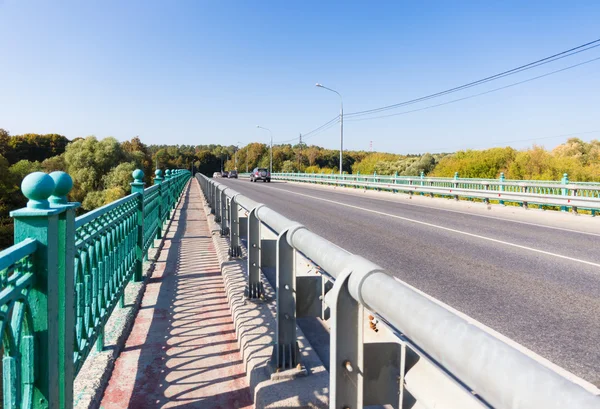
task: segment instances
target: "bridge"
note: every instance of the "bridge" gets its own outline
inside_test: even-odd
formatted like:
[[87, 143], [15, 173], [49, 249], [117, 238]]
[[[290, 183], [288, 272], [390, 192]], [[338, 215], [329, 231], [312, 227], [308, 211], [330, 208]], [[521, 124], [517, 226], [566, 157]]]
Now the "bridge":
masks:
[[[301, 407], [328, 408], [600, 408], [597, 336], [600, 332], [598, 229], [599, 186], [556, 182], [406, 179], [371, 176], [320, 176], [274, 173], [272, 184], [250, 184], [247, 180], [213, 179], [184, 170], [157, 170], [152, 185], [147, 187], [142, 170], [134, 171], [130, 195], [77, 217], [78, 204], [67, 200], [73, 182], [65, 172], [32, 173], [23, 180], [22, 192], [29, 200], [27, 207], [10, 213], [15, 223], [15, 245], [0, 253], [1, 319], [3, 339], [3, 407], [10, 408], [252, 408]], [[534, 206], [563, 209], [557, 212], [524, 210]]]

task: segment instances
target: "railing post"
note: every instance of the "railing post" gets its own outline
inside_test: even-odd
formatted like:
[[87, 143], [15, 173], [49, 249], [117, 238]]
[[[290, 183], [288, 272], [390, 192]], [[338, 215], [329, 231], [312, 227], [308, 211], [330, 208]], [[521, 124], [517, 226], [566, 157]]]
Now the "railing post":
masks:
[[363, 327], [364, 308], [352, 297], [347, 284], [353, 271], [346, 269], [337, 277], [333, 287], [325, 296], [325, 303], [330, 309], [330, 366], [329, 370], [330, 376], [329, 389], [330, 408], [342, 408], [363, 409], [364, 362]]
[[257, 216], [257, 211], [264, 205], [259, 205], [250, 211], [248, 218], [248, 232], [247, 236], [248, 244], [248, 264], [247, 268], [248, 274], [248, 286], [246, 290], [246, 297], [250, 299], [257, 299], [262, 298], [264, 292], [260, 274], [261, 272], [261, 223]]
[[171, 178], [171, 170], [166, 168], [165, 173], [164, 179], [165, 185], [165, 189], [164, 196], [165, 200], [164, 205], [167, 210], [167, 215], [166, 219], [169, 220], [171, 219], [171, 207], [170, 203], [171, 197], [171, 191], [173, 182]]
[[[75, 245], [75, 213], [80, 204], [76, 202], [68, 203], [67, 196], [73, 186], [72, 178], [66, 173], [61, 171], [56, 171], [49, 175], [54, 181], [54, 191], [49, 200], [51, 208], [64, 209], [58, 216], [58, 236], [59, 240], [58, 263], [58, 295], [59, 305], [58, 314], [59, 336], [57, 340], [58, 345], [59, 377], [59, 398], [61, 403], [60, 408], [72, 409], [73, 405], [73, 386], [75, 375], [75, 371], [73, 359], [74, 350], [73, 339], [73, 330], [75, 326], [75, 297], [73, 285], [75, 281], [74, 273]], [[104, 342], [99, 336], [98, 342]]]
[[[59, 216], [67, 210], [63, 207], [50, 209], [48, 198], [53, 194], [55, 187], [54, 179], [43, 172], [34, 172], [23, 179], [21, 186], [22, 193], [29, 199], [26, 208], [11, 212], [14, 222], [14, 234], [15, 244], [30, 237], [38, 241], [38, 247], [33, 256], [35, 276], [34, 288], [29, 295], [29, 307], [31, 311], [33, 336], [23, 340], [22, 349], [30, 350], [22, 357], [28, 365], [27, 371], [21, 374], [21, 385], [33, 385], [32, 407], [36, 409], [46, 408], [57, 409], [71, 406], [72, 395], [66, 396], [69, 386], [73, 381], [73, 373], [61, 374], [66, 359], [73, 359], [73, 354], [60, 358], [60, 346], [67, 347], [64, 343], [67, 331], [72, 344], [73, 328], [64, 328], [66, 313], [73, 314], [73, 310], [65, 311], [63, 301], [59, 297], [60, 292], [68, 287], [72, 289], [72, 282], [60, 284], [59, 278], [69, 270], [60, 262], [66, 263], [66, 254], [59, 254], [67, 250], [64, 234], [67, 226], [66, 219], [59, 228]], [[70, 379], [64, 378], [71, 375]]]
[[138, 282], [142, 280], [143, 262], [145, 256], [143, 249], [144, 245], [143, 241], [144, 229], [144, 181], [143, 183], [144, 174], [142, 170], [137, 169], [132, 172], [134, 182], [130, 183], [131, 187], [131, 193], [138, 193], [137, 228], [136, 253], [135, 270], [132, 278], [134, 282]]
[[227, 196], [225, 192], [227, 188], [223, 188], [225, 189], [221, 190], [220, 197], [220, 202], [221, 206], [220, 210], [221, 222], [221, 236], [227, 236], [229, 232], [228, 229], [228, 223], [227, 200]]
[[171, 201], [171, 210], [175, 210], [177, 203], [177, 201], [181, 192], [179, 191], [180, 183], [180, 176], [178, 170], [172, 170], [172, 176], [174, 184], [172, 192]]
[[[424, 186], [424, 171], [421, 171], [420, 174], [420, 186]], [[425, 195], [424, 194], [424, 192], [420, 192], [421, 196]]]
[[162, 217], [164, 211], [163, 196], [163, 187], [164, 189], [162, 173], [161, 169], [156, 169], [155, 172], [154, 184], [159, 185], [158, 190], [158, 194], [159, 198], [158, 203], [158, 227], [156, 235], [156, 239], [161, 239], [162, 237], [163, 222]]
[[240, 238], [239, 210], [235, 194], [230, 200], [230, 246], [229, 255], [232, 257], [238, 257], [241, 255]]
[[216, 215], [217, 213], [217, 186], [215, 183], [211, 183], [210, 186], [210, 213]]
[[[500, 176], [499, 181], [500, 179], [499, 191], [504, 191], [504, 187], [503, 183], [505, 182], [505, 176], [503, 172], [499, 174], [501, 175]], [[504, 200], [499, 200], [499, 204], [502, 205], [504, 205]]]
[[215, 186], [215, 216], [214, 221], [218, 223], [222, 222], [221, 221], [221, 196], [219, 191], [218, 186]]
[[275, 370], [283, 370], [295, 368], [299, 363], [299, 350], [296, 337], [296, 287], [295, 250], [290, 244], [288, 240], [296, 230], [305, 228], [300, 225], [296, 225], [280, 233], [277, 239], [276, 246], [276, 316], [277, 323], [276, 330], [276, 343], [273, 348], [271, 362]]
[[[561, 180], [561, 184], [564, 185], [570, 184], [569, 183], [568, 173], [564, 173], [562, 178]], [[561, 194], [562, 192], [562, 196], [568, 196], [568, 190], [567, 188], [563, 188]], [[561, 206], [561, 210], [562, 212], [566, 212], [567, 210], [567, 206]]]
[[[457, 172], [455, 172], [454, 177], [453, 187], [456, 189], [458, 189], [458, 185], [459, 173]], [[460, 196], [456, 195], [454, 197], [456, 201], [458, 201]]]

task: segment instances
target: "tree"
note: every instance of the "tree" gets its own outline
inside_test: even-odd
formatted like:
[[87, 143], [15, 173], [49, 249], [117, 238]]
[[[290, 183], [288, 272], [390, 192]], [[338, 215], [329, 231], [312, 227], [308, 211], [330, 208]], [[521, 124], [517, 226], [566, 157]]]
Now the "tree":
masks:
[[[111, 169], [126, 161], [127, 157], [121, 146], [115, 138], [105, 138], [99, 142], [95, 137], [91, 136], [84, 139], [69, 144], [65, 153], [65, 160], [68, 172], [74, 180], [74, 186], [71, 196], [74, 200], [85, 203], [86, 195], [92, 192], [104, 190], [103, 180], [103, 176], [109, 173]], [[83, 208], [88, 210], [91, 209], [84, 204]]]
[[201, 173], [207, 176], [212, 176], [213, 173], [220, 170], [220, 160], [213, 154], [209, 150], [199, 151], [196, 155], [197, 159], [195, 163], [196, 170]]
[[0, 155], [2, 155], [5, 160], [6, 160], [5, 156], [7, 151], [9, 148], [10, 136], [9, 132], [2, 128], [0, 128]]
[[297, 170], [296, 163], [290, 160], [285, 160], [287, 161], [284, 161], [281, 167], [281, 172], [288, 173], [296, 172]]
[[61, 135], [55, 134], [48, 134], [44, 135], [34, 134], [25, 134], [10, 137], [8, 144], [8, 148], [6, 152], [6, 157], [12, 165], [20, 160], [42, 161], [48, 158], [61, 154], [65, 151], [66, 147], [69, 142], [67, 138]]

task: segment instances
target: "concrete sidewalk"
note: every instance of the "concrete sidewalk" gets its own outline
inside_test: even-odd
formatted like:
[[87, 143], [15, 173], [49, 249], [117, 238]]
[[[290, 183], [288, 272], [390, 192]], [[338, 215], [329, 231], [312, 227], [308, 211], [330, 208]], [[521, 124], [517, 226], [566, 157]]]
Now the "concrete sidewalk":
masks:
[[190, 183], [183, 200], [175, 213], [152, 278], [148, 283], [138, 315], [125, 347], [118, 359], [101, 404], [103, 409], [144, 408], [172, 408], [241, 409], [253, 406], [225, 292], [219, 264], [202, 204], [198, 183]]

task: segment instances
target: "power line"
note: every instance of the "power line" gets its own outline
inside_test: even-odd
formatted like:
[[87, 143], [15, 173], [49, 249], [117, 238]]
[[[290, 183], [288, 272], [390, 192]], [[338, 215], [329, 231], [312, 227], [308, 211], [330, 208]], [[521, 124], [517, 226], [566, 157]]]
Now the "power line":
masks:
[[377, 108], [344, 114], [348, 117], [362, 116], [396, 108], [420, 102], [459, 91], [512, 75], [550, 63], [600, 46], [600, 39], [598, 39], [544, 58], [488, 77], [459, 86], [443, 91], [399, 103]]
[[303, 139], [308, 139], [313, 137], [321, 133], [326, 131], [334, 126], [336, 126], [338, 122], [336, 121], [331, 123], [326, 126], [314, 131], [313, 133]]
[[[308, 132], [302, 134], [304, 138], [313, 136], [324, 131], [328, 129], [332, 126], [336, 124], [339, 119], [339, 115], [336, 115], [336, 116], [320, 126]], [[273, 142], [279, 144], [291, 142], [296, 140], [298, 138], [294, 138], [286, 140]]]
[[599, 57], [589, 60], [551, 72], [521, 81], [501, 87], [476, 94], [441, 103], [420, 108], [397, 113], [365, 118], [353, 118], [346, 120], [350, 122], [355, 121], [362, 121], [385, 118], [390, 117], [408, 114], [442, 106], [470, 99], [509, 88], [552, 75], [558, 73], [584, 65], [595, 61], [600, 60], [600, 56]]

